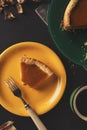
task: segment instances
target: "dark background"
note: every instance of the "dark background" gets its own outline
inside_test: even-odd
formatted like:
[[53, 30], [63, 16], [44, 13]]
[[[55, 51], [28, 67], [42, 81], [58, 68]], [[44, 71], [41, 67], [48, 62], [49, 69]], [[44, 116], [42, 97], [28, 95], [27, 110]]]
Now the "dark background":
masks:
[[[55, 108], [54, 108], [50, 111], [49, 112], [39, 116], [48, 129], [49, 130], [87, 130], [87, 122], [83, 121], [80, 119], [71, 111], [69, 103], [71, 92], [77, 87], [82, 86], [87, 84], [87, 71], [83, 68], [79, 66], [74, 64], [64, 57], [58, 50], [52, 40], [50, 34], [48, 30], [48, 28], [37, 15], [35, 12], [35, 8], [40, 4], [37, 4], [28, 0], [23, 6], [24, 10], [24, 14], [22, 15], [17, 15], [17, 12], [15, 12], [16, 16], [16, 19], [14, 20], [9, 21], [4, 20], [4, 15], [2, 14], [0, 14], [0, 53], [2, 53], [5, 49], [14, 44], [17, 43], [25, 41], [33, 41], [42, 43], [47, 46], [49, 47], [56, 52], [56, 53], [61, 59], [65, 67], [67, 76], [67, 83], [65, 92], [61, 100], [56, 106]], [[1, 124], [9, 120], [15, 121], [14, 122], [14, 124], [18, 130], [35, 130], [37, 129], [30, 118], [28, 117], [21, 117], [13, 114], [9, 112], [0, 106], [0, 124]]]

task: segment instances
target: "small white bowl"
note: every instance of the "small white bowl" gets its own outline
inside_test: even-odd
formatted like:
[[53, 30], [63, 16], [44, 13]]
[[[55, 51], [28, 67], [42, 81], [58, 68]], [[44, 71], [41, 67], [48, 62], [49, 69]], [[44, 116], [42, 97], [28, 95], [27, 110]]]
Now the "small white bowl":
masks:
[[[86, 86], [76, 88], [71, 95], [70, 99], [70, 103], [71, 109], [75, 112], [78, 117], [85, 121], [87, 121], [87, 116], [86, 116], [81, 113], [80, 112], [77, 107], [77, 103], [76, 102], [79, 95], [80, 94], [82, 93], [80, 92], [84, 92], [82, 91], [87, 90], [87, 85], [84, 85]], [[87, 99], [86, 98], [86, 100], [87, 100]]]

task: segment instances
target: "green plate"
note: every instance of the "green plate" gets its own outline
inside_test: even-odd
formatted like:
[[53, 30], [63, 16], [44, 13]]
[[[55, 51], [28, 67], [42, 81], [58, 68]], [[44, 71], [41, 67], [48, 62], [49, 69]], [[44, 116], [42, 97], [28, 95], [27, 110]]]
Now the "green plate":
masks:
[[62, 30], [62, 28], [60, 26], [64, 13], [65, 9], [66, 9], [67, 5], [70, 0], [52, 0], [50, 6], [49, 5], [48, 16], [48, 28], [52, 37], [52, 38], [58, 49], [59, 50], [63, 53], [64, 57], [65, 56], [74, 63], [75, 63], [84, 67], [87, 68], [87, 59], [85, 59], [87, 52], [87, 45], [84, 44], [87, 42], [87, 29], [79, 30], [75, 30], [71, 32], [72, 31], [66, 31]]

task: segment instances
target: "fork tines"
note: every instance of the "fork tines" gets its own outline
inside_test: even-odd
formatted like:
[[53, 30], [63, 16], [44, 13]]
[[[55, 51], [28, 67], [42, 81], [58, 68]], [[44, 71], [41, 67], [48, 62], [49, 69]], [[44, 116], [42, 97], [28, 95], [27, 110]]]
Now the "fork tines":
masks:
[[5, 81], [6, 85], [10, 88], [12, 92], [16, 90], [18, 88], [15, 82], [12, 77], [10, 77], [6, 80]]

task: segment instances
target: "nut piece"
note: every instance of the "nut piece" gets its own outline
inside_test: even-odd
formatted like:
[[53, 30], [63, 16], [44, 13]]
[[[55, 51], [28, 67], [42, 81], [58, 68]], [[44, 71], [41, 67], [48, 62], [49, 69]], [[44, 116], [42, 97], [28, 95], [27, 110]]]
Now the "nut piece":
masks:
[[21, 4], [18, 3], [17, 6], [16, 4], [17, 8], [18, 14], [22, 14], [23, 13], [23, 9]]
[[4, 7], [7, 6], [6, 1], [4, 0], [0, 0], [0, 7]]
[[17, 0], [17, 2], [21, 4], [25, 2], [25, 0]]
[[12, 12], [6, 11], [4, 11], [5, 20], [9, 20], [10, 18], [10, 20], [15, 18], [15, 17]]

